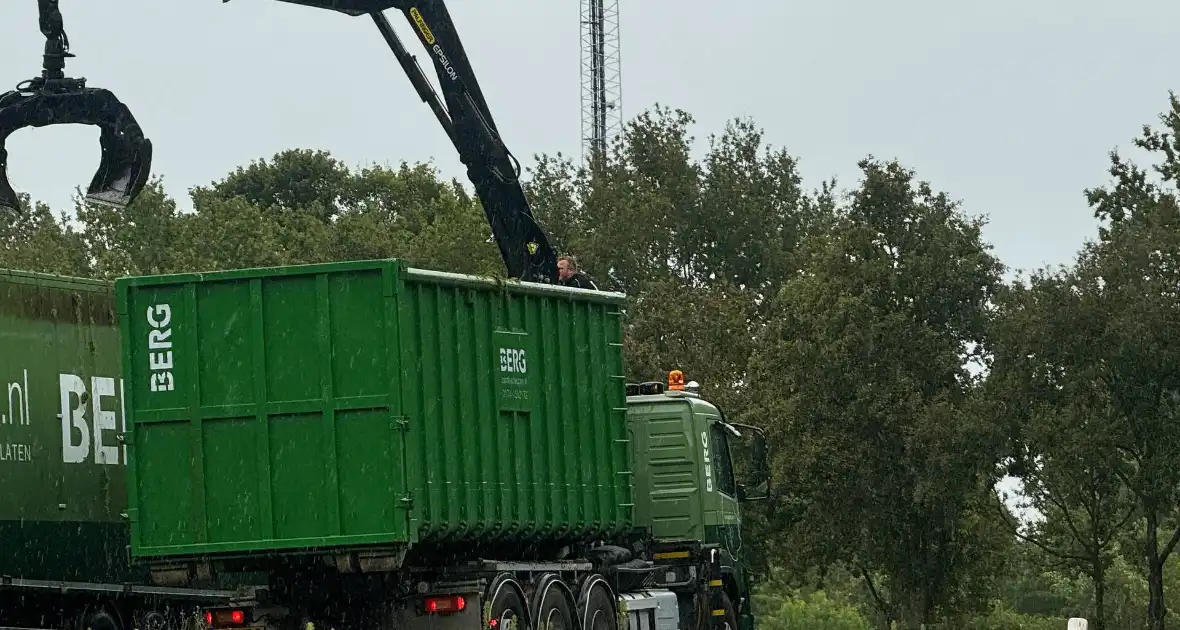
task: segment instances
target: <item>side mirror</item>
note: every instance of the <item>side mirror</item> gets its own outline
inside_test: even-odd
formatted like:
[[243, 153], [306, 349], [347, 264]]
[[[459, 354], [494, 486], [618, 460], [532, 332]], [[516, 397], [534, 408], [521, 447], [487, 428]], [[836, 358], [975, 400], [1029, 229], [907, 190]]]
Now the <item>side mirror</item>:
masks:
[[769, 479], [764, 479], [751, 488], [739, 483], [737, 491], [739, 501], [744, 502], [755, 502], [769, 499]]
[[768, 462], [768, 449], [764, 431], [760, 428], [748, 425], [734, 424], [733, 426], [741, 430], [743, 437], [743, 441], [749, 449], [747, 478], [737, 485], [737, 499], [742, 502], [749, 502], [762, 501], [768, 499], [770, 494], [770, 481], [771, 477]]

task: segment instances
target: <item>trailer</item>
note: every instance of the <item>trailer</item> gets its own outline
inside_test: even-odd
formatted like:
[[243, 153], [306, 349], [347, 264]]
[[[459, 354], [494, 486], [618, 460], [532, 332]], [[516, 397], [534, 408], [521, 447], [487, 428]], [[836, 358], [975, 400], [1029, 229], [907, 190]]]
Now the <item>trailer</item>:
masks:
[[230, 601], [235, 590], [199, 582], [183, 588], [152, 586], [146, 567], [131, 562], [125, 476], [127, 459], [122, 437], [125, 421], [118, 324], [113, 284], [45, 274], [0, 270], [0, 459], [0, 476], [6, 488], [0, 495], [0, 626], [8, 628], [89, 628], [95, 630], [165, 629], [179, 626], [185, 611], [198, 616], [202, 606]]
[[[685, 386], [684, 375], [673, 370], [667, 382], [627, 383], [623, 375], [622, 294], [413, 269], [398, 260], [377, 260], [118, 279], [117, 288], [126, 382], [128, 486], [132, 555], [149, 566], [155, 584], [172, 587], [251, 570], [267, 575], [267, 583], [205, 613], [210, 628], [303, 628], [308, 622], [333, 627], [613, 630], [725, 627], [754, 630], [749, 577], [743, 556], [740, 503], [767, 497], [766, 442], [760, 429], [727, 423], [721, 411]], [[748, 479], [737, 480], [730, 446], [749, 446]]]

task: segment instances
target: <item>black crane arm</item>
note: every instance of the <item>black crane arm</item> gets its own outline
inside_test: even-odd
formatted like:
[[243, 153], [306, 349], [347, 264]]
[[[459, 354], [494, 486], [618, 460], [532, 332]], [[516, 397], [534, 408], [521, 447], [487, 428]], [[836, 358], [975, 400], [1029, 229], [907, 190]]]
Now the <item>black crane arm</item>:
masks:
[[[279, 0], [284, 2], [340, 12], [353, 16], [370, 15], [422, 99], [431, 107], [459, 154], [490, 224], [509, 276], [525, 281], [555, 283], [557, 278], [556, 252], [534, 217], [519, 180], [520, 166], [501, 138], [443, 0]], [[0, 208], [19, 209], [19, 202], [7, 179], [4, 139], [20, 128], [72, 123], [98, 125], [101, 129], [102, 161], [86, 195], [91, 199], [122, 207], [130, 203], [146, 185], [153, 149], [127, 107], [108, 91], [85, 87], [85, 80], [64, 77], [64, 59], [70, 56], [57, 0], [38, 0], [40, 27], [46, 41], [42, 76], [21, 84], [16, 90], [0, 95]], [[401, 10], [432, 58], [443, 97], [441, 102], [412, 56], [406, 51], [383, 12], [389, 9]]]
[[[526, 281], [553, 283], [557, 280], [557, 255], [547, 235], [534, 218], [519, 180], [520, 166], [500, 136], [453, 22], [443, 0], [279, 0], [289, 3], [336, 11], [354, 16], [370, 15], [421, 98], [429, 105], [455, 147], [479, 198], [506, 266], [509, 276]], [[402, 44], [383, 12], [389, 9], [401, 10], [432, 59], [443, 98], [441, 102], [414, 59]]]

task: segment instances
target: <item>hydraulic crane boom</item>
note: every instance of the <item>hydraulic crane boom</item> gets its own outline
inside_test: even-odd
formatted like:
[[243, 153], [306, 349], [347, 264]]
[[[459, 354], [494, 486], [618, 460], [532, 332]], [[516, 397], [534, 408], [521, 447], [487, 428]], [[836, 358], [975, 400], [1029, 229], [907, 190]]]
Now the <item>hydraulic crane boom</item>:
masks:
[[[544, 231], [534, 218], [519, 180], [520, 167], [500, 136], [449, 13], [443, 0], [278, 0], [283, 2], [336, 11], [353, 16], [370, 15], [419, 95], [430, 107], [455, 146], [479, 197], [510, 276], [527, 281], [553, 283], [557, 280], [556, 252]], [[399, 9], [414, 28], [419, 40], [430, 54], [438, 79], [444, 102], [440, 101], [415, 61], [402, 44], [383, 12], [388, 9]]]
[[[510, 277], [526, 281], [552, 283], [557, 279], [556, 251], [533, 215], [519, 180], [520, 166], [501, 139], [445, 4], [440, 0], [278, 0], [283, 2], [336, 11], [353, 16], [370, 15], [422, 99], [429, 105], [458, 152], [478, 195]], [[144, 137], [129, 110], [108, 91], [85, 87], [85, 79], [67, 79], [62, 72], [68, 49], [56, 0], [39, 0], [42, 33], [47, 37], [44, 75], [0, 97], [0, 207], [17, 208], [16, 196], [7, 182], [3, 140], [16, 129], [66, 123], [94, 124], [102, 127], [103, 162], [89, 189], [88, 198], [124, 207], [136, 197], [146, 182], [151, 158], [151, 143]], [[398, 38], [382, 11], [393, 8], [403, 12], [432, 58], [444, 99], [440, 100], [415, 61]]]

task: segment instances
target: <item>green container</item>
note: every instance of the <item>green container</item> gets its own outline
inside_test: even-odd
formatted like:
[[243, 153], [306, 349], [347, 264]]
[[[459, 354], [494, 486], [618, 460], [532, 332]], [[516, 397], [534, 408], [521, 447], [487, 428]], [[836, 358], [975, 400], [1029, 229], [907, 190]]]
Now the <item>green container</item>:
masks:
[[42, 274], [0, 270], [0, 476], [4, 488], [0, 495], [0, 574], [31, 580], [117, 582], [134, 577], [128, 554], [128, 524], [121, 514], [126, 508], [125, 472], [126, 454], [119, 437], [124, 425], [120, 352], [113, 286], [106, 283]]
[[395, 544], [453, 545], [456, 551], [483, 543], [509, 545], [614, 536], [629, 530], [633, 518], [621, 345], [621, 295], [515, 283], [406, 268], [400, 261], [382, 260], [124, 279], [117, 281], [127, 393], [130, 516], [133, 554], [155, 558]]

